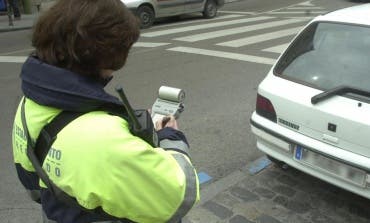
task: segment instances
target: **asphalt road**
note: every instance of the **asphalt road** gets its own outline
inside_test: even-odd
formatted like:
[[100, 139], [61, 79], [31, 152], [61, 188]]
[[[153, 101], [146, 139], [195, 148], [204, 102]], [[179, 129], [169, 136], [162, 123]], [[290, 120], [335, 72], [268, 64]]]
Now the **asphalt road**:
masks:
[[[360, 3], [343, 0], [316, 0], [310, 1], [288, 0], [246, 0], [227, 4], [216, 19], [204, 20], [198, 15], [183, 16], [179, 19], [166, 19], [159, 21], [150, 29], [142, 30], [142, 36], [134, 47], [125, 67], [115, 73], [115, 77], [106, 90], [115, 94], [113, 89], [118, 84], [122, 85], [133, 107], [138, 108], [149, 108], [155, 100], [158, 88], [163, 85], [181, 88], [186, 91], [185, 111], [179, 121], [180, 128], [185, 132], [191, 145], [193, 161], [199, 172], [205, 172], [215, 180], [222, 178], [263, 155], [255, 148], [255, 140], [250, 131], [249, 118], [255, 106], [256, 89], [285, 45], [293, 38], [295, 30], [305, 25], [309, 19], [318, 14]], [[38, 213], [38, 209], [28, 201], [16, 177], [12, 162], [11, 139], [12, 120], [19, 99], [21, 95], [19, 77], [21, 64], [11, 60], [1, 63], [0, 88], [0, 105], [1, 109], [0, 124], [0, 222], [17, 222], [7, 219], [17, 209], [25, 210], [31, 217]], [[0, 56], [26, 56], [32, 49], [30, 42], [30, 31], [18, 31], [7, 33], [0, 33]], [[235, 46], [232, 41], [249, 38], [244, 46]], [[282, 29], [291, 34], [281, 35]], [[255, 26], [247, 32], [248, 26]], [[241, 21], [244, 19], [253, 19], [250, 21]]]
[[[255, 107], [256, 90], [259, 82], [264, 78], [271, 66], [270, 60], [274, 61], [278, 57], [279, 53], [266, 50], [288, 43], [294, 35], [278, 36], [277, 31], [292, 30], [304, 26], [309, 19], [318, 14], [355, 4], [351, 2], [341, 0], [333, 1], [316, 1], [282, 0], [268, 1], [248, 0], [228, 4], [221, 10], [220, 17], [215, 20], [203, 20], [198, 15], [185, 17], [180, 20], [166, 20], [158, 22], [155, 26], [147, 30], [143, 30], [139, 43], [134, 48], [125, 68], [117, 74], [114, 83], [123, 83], [134, 106], [144, 108], [149, 107], [155, 99], [156, 90], [162, 85], [174, 86], [184, 89], [187, 95], [185, 111], [180, 119], [180, 126], [188, 136], [192, 149], [192, 158], [199, 171], [204, 171], [214, 178], [218, 179], [261, 156], [260, 152], [255, 149], [255, 138], [250, 134], [249, 118]], [[268, 41], [255, 42], [241, 47], [223, 46], [226, 42], [258, 35], [261, 39], [265, 35], [275, 35]], [[285, 22], [289, 17], [302, 17], [296, 21], [281, 25], [274, 24], [267, 28], [253, 30], [245, 33], [246, 25], [254, 26], [274, 22]], [[309, 14], [304, 10], [300, 9], [294, 10], [286, 9], [306, 4], [311, 4], [312, 9]], [[270, 17], [266, 19], [244, 23], [236, 23], [246, 18], [260, 18]], [[145, 44], [164, 44], [156, 47], [139, 47]], [[229, 25], [216, 26], [223, 22], [230, 22]], [[260, 58], [246, 58], [253, 55]], [[205, 27], [210, 23], [215, 27]]]

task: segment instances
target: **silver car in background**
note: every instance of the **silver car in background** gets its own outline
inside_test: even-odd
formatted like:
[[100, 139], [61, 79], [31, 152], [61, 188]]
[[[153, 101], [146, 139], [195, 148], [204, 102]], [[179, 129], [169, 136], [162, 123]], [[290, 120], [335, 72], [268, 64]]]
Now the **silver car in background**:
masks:
[[216, 17], [218, 9], [224, 5], [224, 0], [121, 0], [140, 20], [141, 24], [141, 28], [149, 28], [157, 18], [161, 18], [165, 17], [181, 15], [191, 13], [201, 12], [204, 18], [211, 18]]

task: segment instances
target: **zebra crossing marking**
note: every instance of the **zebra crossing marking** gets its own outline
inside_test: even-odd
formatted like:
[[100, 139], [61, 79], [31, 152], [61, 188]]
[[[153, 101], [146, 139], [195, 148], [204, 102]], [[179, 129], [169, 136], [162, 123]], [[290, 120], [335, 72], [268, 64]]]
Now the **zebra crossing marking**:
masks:
[[248, 15], [254, 15], [257, 13], [253, 12], [238, 11], [222, 11], [224, 10], [218, 12], [223, 13], [227, 13], [225, 14], [229, 13], [233, 14]]
[[11, 51], [5, 53], [1, 53], [0, 56], [8, 56], [12, 54], [22, 53], [26, 52], [30, 52], [36, 50], [33, 48], [26, 48], [28, 49], [23, 49], [19, 50]]
[[279, 53], [279, 54], [283, 52], [289, 45], [289, 43], [283, 43], [285, 44], [278, 45], [268, 48], [261, 50], [267, 52]]
[[215, 44], [220, 46], [235, 47], [239, 47], [248, 45], [274, 39], [297, 34], [302, 28], [303, 27], [293, 27], [295, 28], [291, 28], [273, 32], [253, 36], [239, 39]]
[[[174, 26], [189, 25], [187, 24], [201, 23], [208, 22], [208, 20], [203, 19], [203, 16], [202, 18], [189, 21], [182, 22], [178, 22], [169, 24], [162, 24], [155, 26], [152, 27], [148, 30], [152, 30], [157, 28], [161, 28]], [[243, 15], [237, 14], [232, 14], [230, 15], [223, 15], [217, 16], [217, 17], [212, 19], [212, 21], [216, 21], [219, 20], [235, 18], [239, 17], [243, 17]]]
[[28, 57], [29, 56], [0, 56], [0, 63], [24, 63]]
[[295, 5], [306, 6], [313, 6], [315, 5], [310, 2], [312, 1], [305, 1], [307, 2], [303, 2]]
[[285, 14], [306, 14], [307, 12], [311, 14], [322, 14], [328, 12], [326, 11], [280, 11], [276, 12], [271, 12], [265, 13], [269, 15]]
[[172, 44], [170, 43], [159, 43], [143, 42], [137, 42], [132, 46], [135, 47], [146, 47], [150, 48], [162, 46]]
[[231, 59], [249, 62], [256, 63], [258, 63], [270, 65], [274, 64], [276, 59], [271, 58], [261, 57], [250, 55], [235, 53], [220, 51], [210, 50], [197, 48], [187, 47], [173, 47], [175, 48], [170, 48], [166, 50], [173, 51], [187, 53], [196, 54], [215, 57]]
[[309, 16], [303, 16], [305, 17], [301, 16], [287, 16], [283, 18], [294, 18], [298, 19], [307, 20], [308, 21], [313, 19], [315, 17]]
[[290, 10], [303, 10], [312, 9], [321, 10], [325, 8], [322, 7], [290, 7], [285, 9]]
[[308, 2], [304, 2], [296, 4], [291, 5], [284, 7], [276, 9], [270, 11], [257, 13], [256, 15], [264, 14], [268, 14], [266, 13], [277, 11], [284, 10], [291, 7], [300, 6], [313, 6], [310, 2], [309, 0]]
[[213, 38], [222, 37], [230, 35], [238, 34], [263, 29], [279, 26], [291, 24], [301, 22], [305, 20], [295, 18], [293, 19], [289, 19], [277, 21], [269, 22], [258, 24], [253, 25], [234, 28], [221, 30], [210, 32], [198, 34], [186, 36], [185, 37], [175, 38], [174, 40], [189, 42], [194, 42]]
[[[219, 28], [221, 29], [227, 26], [237, 25], [236, 26], [220, 30], [201, 33], [174, 38], [173, 40], [188, 42], [193, 42], [232, 35], [239, 34], [252, 31], [265, 29], [292, 24], [306, 21], [312, 19], [315, 15], [309, 16], [307, 14], [327, 13], [324, 8], [315, 6], [309, 1], [297, 4], [291, 5], [286, 7], [265, 12], [250, 12], [228, 11], [218, 11], [228, 15], [221, 15], [209, 22], [209, 20], [198, 19], [189, 21], [181, 22], [175, 24], [159, 25], [141, 34], [142, 37], [153, 37], [177, 34], [193, 31], [198, 31], [213, 28]], [[271, 65], [275, 62], [275, 58], [262, 57], [244, 54], [221, 51], [179, 46], [178, 47], [166, 48], [166, 50], [187, 53], [216, 57], [250, 62]], [[302, 29], [302, 26], [256, 35], [215, 44], [215, 45], [233, 48], [266, 41], [296, 34]], [[24, 63], [28, 56], [9, 56], [4, 54], [0, 56], [0, 62], [11, 63]], [[169, 45], [174, 43], [168, 42], [140, 42], [135, 43], [132, 47], [154, 48]], [[260, 50], [265, 52], [280, 53], [284, 51], [287, 47], [289, 43], [285, 43]], [[279, 19], [278, 15], [286, 14], [283, 20]], [[306, 14], [307, 16], [300, 16], [297, 14]], [[246, 24], [251, 22], [257, 22], [253, 24]], [[165, 30], [161, 28], [170, 27]]]
[[204, 24], [192, 26], [188, 26], [177, 28], [170, 29], [157, 31], [144, 33], [140, 36], [147, 37], [154, 37], [184, 32], [197, 30], [211, 28], [224, 26], [244, 23], [271, 19], [275, 17], [262, 16], [260, 17], [256, 17], [240, 19], [228, 21]]

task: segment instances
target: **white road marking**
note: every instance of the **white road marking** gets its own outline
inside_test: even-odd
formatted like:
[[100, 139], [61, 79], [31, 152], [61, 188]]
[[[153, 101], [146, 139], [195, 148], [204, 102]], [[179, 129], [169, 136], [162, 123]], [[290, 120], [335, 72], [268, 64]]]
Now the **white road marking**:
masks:
[[275, 63], [276, 59], [270, 58], [261, 57], [250, 55], [226, 52], [222, 51], [218, 51], [203, 49], [188, 47], [173, 47], [175, 48], [170, 48], [166, 50], [180, 52], [210, 56], [222, 58], [232, 59], [237, 60], [250, 62], [255, 63], [259, 63], [264, 64], [271, 65]]
[[328, 12], [326, 11], [313, 11], [307, 10], [309, 11], [283, 11], [275, 12], [271, 12], [265, 13], [270, 15], [283, 14], [306, 14], [308, 12], [311, 14], [322, 14]]
[[234, 40], [220, 43], [216, 44], [217, 45], [231, 47], [239, 47], [248, 45], [265, 41], [279, 38], [296, 34], [303, 28], [301, 27], [296, 27], [288, 29], [258, 35], [248, 37]]
[[248, 15], [252, 15], [256, 14], [256, 12], [252, 12], [238, 11], [218, 11], [221, 13], [228, 13], [235, 14]]
[[149, 48], [162, 46], [172, 44], [170, 43], [160, 43], [144, 42], [137, 42], [132, 46], [135, 47], [147, 47]]
[[237, 34], [268, 28], [285, 25], [304, 21], [305, 20], [297, 19], [288, 19], [284, 20], [269, 22], [258, 24], [253, 25], [234, 28], [230, 29], [226, 29], [210, 32], [193, 35], [186, 36], [184, 37], [174, 39], [180, 41], [193, 42], [214, 38], [220, 37]]
[[29, 48], [27, 49], [18, 50], [14, 51], [10, 51], [5, 53], [0, 54], [0, 56], [2, 56], [14, 54], [24, 52], [30, 52], [34, 50], [34, 48]]
[[[202, 18], [200, 19], [198, 19], [189, 21], [179, 22], [168, 24], [162, 24], [153, 26], [149, 29], [147, 31], [153, 30], [159, 28], [175, 26], [179, 26], [184, 25], [196, 23], [208, 22], [210, 21]], [[232, 14], [234, 15], [222, 15], [215, 17], [217, 18], [212, 18], [212, 21], [226, 19], [241, 17], [244, 15], [236, 14]]]
[[286, 44], [283, 44], [272, 47], [261, 50], [263, 51], [277, 53], [282, 53], [289, 45], [289, 43], [284, 43]]
[[306, 6], [315, 6], [310, 2], [312, 1], [308, 1], [304, 2], [297, 4], [295, 5]]
[[323, 7], [290, 7], [285, 9], [290, 10], [305, 10], [310, 9], [308, 10], [313, 9], [323, 9]]
[[287, 8], [294, 7], [298, 5], [299, 6], [313, 6], [309, 1], [308, 2], [304, 2], [296, 4], [295, 4], [281, 8], [276, 9], [269, 11], [257, 13], [254, 15], [265, 14], [271, 12], [277, 11], [284, 10]]
[[287, 16], [283, 18], [292, 18], [306, 20], [308, 21], [313, 19], [315, 17], [313, 16], [304, 16], [306, 17], [300, 16]]
[[154, 37], [166, 35], [171, 34], [180, 33], [184, 32], [197, 30], [211, 28], [224, 26], [244, 23], [265, 20], [274, 18], [272, 17], [268, 17], [264, 16], [262, 17], [257, 17], [240, 19], [228, 21], [219, 22], [213, 23], [203, 24], [192, 26], [187, 26], [179, 28], [168, 29], [159, 31], [150, 32], [141, 34], [141, 36], [146, 37]]
[[0, 56], [0, 63], [24, 63], [28, 57], [29, 56]]

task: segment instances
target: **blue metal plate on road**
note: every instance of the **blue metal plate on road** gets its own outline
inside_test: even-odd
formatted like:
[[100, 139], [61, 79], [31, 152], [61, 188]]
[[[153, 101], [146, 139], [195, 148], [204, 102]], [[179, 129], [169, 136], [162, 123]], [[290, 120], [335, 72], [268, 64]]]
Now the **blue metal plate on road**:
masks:
[[204, 172], [202, 172], [198, 173], [198, 175], [199, 183], [202, 184], [207, 182], [211, 180], [213, 178], [211, 177], [206, 173]]

